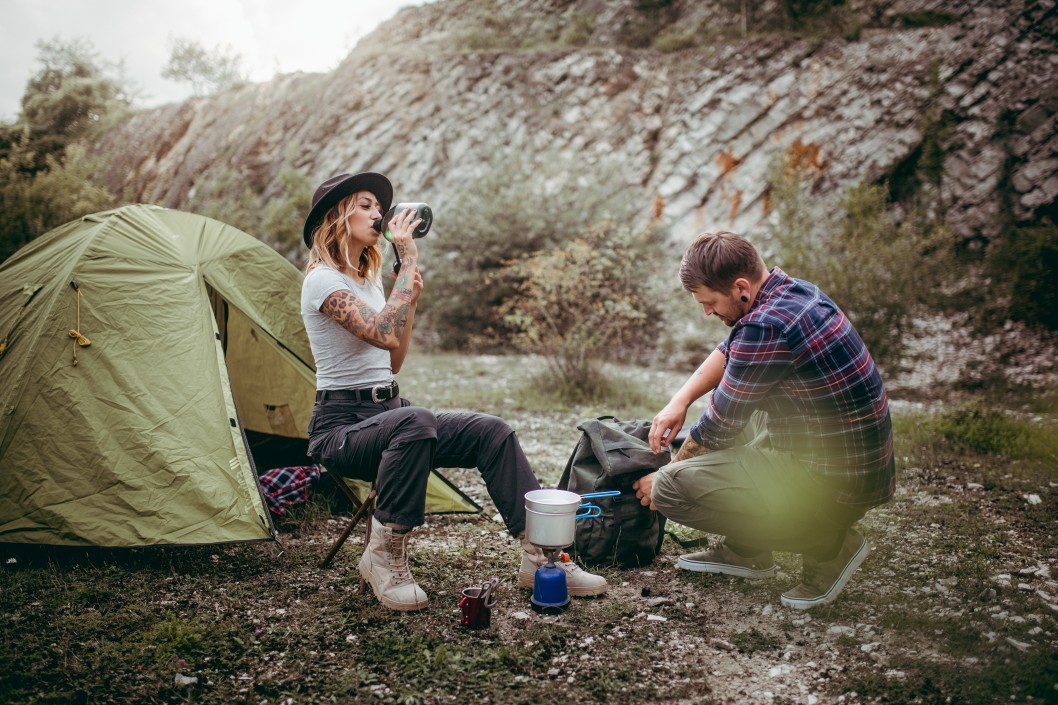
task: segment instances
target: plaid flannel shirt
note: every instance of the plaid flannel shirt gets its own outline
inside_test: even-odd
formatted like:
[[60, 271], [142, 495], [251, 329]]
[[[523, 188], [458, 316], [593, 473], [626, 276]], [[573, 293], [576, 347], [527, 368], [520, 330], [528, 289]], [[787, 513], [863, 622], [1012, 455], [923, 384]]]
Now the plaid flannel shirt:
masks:
[[841, 310], [816, 285], [790, 277], [777, 267], [772, 269], [749, 312], [734, 325], [726, 342], [717, 346], [727, 357], [722, 380], [710, 396], [704, 413], [690, 431], [693, 440], [712, 450], [729, 448], [755, 409], [765, 410], [772, 449], [792, 453], [838, 490], [839, 503], [872, 506], [889, 501], [895, 489], [892, 427], [886, 394], [878, 372], [865, 344]]
[[285, 517], [288, 508], [308, 501], [311, 497], [314, 487], [320, 478], [321, 473], [319, 465], [282, 467], [270, 470], [260, 476], [259, 481], [268, 510], [277, 517]]

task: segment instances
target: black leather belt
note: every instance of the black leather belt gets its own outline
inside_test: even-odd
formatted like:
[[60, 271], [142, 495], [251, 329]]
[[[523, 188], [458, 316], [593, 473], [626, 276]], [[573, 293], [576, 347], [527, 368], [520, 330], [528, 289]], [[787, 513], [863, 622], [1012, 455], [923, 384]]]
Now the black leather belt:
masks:
[[399, 395], [399, 387], [395, 381], [389, 385], [355, 389], [322, 390], [318, 390], [316, 394], [316, 401], [333, 400], [351, 400], [377, 403], [389, 400]]

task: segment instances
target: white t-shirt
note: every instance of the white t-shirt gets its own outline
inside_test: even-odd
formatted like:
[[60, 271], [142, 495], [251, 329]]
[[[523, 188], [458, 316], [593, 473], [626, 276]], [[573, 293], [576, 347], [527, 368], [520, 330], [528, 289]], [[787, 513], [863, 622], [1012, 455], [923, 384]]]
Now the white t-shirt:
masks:
[[368, 344], [344, 328], [339, 322], [320, 312], [320, 308], [329, 295], [340, 290], [349, 290], [377, 313], [384, 307], [386, 300], [381, 285], [369, 281], [361, 284], [343, 273], [321, 264], [306, 275], [302, 290], [301, 311], [317, 368], [317, 390], [347, 389], [387, 385], [393, 380], [390, 352]]

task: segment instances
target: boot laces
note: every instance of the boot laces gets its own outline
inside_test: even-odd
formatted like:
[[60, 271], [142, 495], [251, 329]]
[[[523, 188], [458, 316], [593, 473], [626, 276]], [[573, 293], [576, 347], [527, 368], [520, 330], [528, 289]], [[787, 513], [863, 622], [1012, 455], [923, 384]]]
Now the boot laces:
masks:
[[394, 532], [385, 532], [385, 550], [389, 558], [389, 565], [394, 577], [394, 584], [399, 585], [414, 581], [408, 565], [406, 545], [409, 534], [398, 534]]

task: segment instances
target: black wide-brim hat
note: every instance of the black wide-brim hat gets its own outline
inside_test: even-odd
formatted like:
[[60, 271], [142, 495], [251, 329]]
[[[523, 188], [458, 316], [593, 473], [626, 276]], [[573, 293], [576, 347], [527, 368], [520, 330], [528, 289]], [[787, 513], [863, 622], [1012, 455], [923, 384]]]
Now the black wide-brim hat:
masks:
[[319, 186], [313, 195], [311, 208], [304, 225], [303, 235], [306, 246], [312, 248], [313, 232], [328, 211], [349, 195], [362, 191], [371, 192], [378, 200], [383, 215], [389, 210], [393, 199], [393, 188], [388, 178], [381, 174], [370, 172], [364, 172], [356, 174], [342, 174], [332, 177]]

